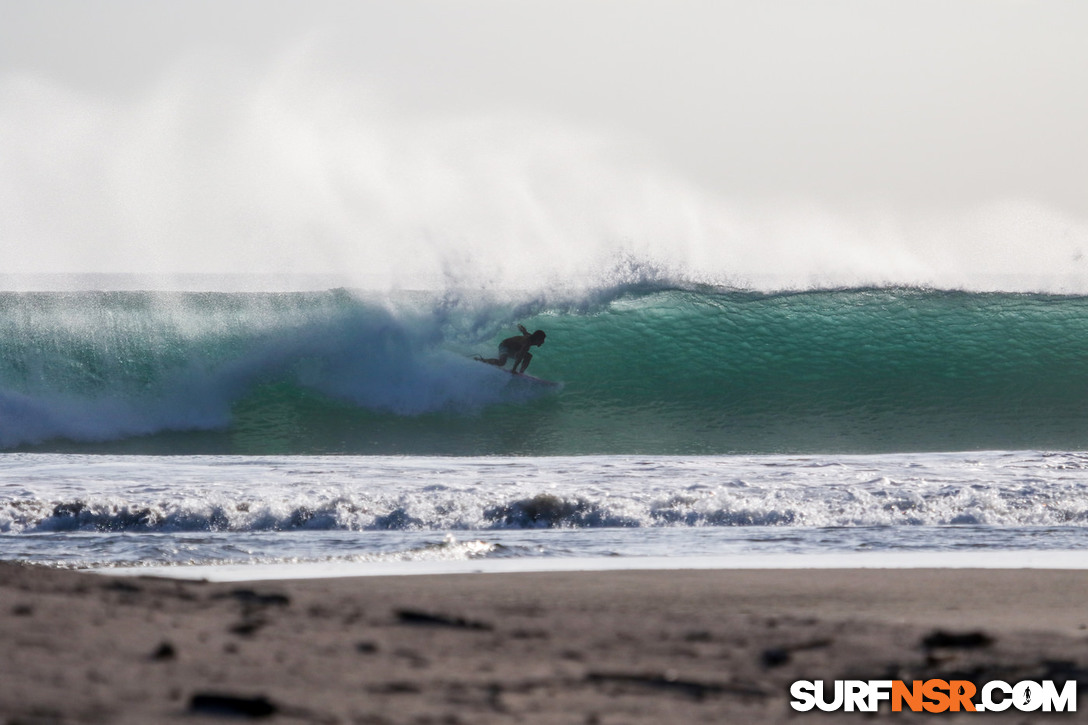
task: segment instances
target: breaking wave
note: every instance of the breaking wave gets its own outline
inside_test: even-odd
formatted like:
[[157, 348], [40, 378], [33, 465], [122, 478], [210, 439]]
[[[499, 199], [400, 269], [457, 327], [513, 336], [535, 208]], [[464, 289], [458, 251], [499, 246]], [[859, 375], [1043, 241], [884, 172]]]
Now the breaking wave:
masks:
[[[576, 298], [498, 303], [494, 298], [418, 292], [375, 298], [342, 290], [298, 293], [215, 293], [113, 292], [0, 294], [0, 449], [159, 453], [385, 453], [461, 455], [688, 454], [1082, 448], [1088, 438], [1088, 297], [873, 288], [771, 294], [711, 288], [633, 284], [587, 292]], [[470, 359], [491, 352], [518, 322], [549, 333], [529, 372], [564, 383], [559, 389], [536, 386]]]

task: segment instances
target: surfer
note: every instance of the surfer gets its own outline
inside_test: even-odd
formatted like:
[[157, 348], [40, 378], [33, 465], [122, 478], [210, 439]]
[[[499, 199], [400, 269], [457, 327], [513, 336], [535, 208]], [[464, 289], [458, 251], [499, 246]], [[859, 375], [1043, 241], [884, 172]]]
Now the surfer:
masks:
[[501, 367], [513, 356], [514, 362], [510, 372], [521, 374], [525, 372], [532, 358], [529, 349], [533, 346], [540, 346], [545, 342], [546, 334], [540, 329], [530, 334], [521, 324], [517, 325], [521, 335], [510, 337], [502, 341], [498, 348], [499, 356], [495, 358], [485, 358], [477, 356], [477, 360]]

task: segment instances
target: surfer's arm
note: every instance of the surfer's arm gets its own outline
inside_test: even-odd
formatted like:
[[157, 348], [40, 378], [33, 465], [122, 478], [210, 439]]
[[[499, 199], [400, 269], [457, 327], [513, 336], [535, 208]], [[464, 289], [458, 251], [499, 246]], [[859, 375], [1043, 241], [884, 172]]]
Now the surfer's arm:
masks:
[[517, 326], [518, 330], [523, 334], [521, 335], [529, 335], [529, 333], [523, 325], [519, 324]]

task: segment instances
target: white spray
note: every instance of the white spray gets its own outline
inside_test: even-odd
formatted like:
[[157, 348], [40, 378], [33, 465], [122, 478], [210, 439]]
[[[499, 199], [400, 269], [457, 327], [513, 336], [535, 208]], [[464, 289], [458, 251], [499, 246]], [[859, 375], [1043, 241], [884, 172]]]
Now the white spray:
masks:
[[315, 275], [354, 287], [516, 289], [536, 292], [562, 285], [589, 288], [635, 272], [671, 279], [765, 289], [873, 285], [924, 285], [947, 288], [1088, 292], [1088, 223], [1031, 200], [1003, 200], [965, 211], [917, 215], [890, 206], [838, 211], [803, 200], [742, 201], [719, 198], [664, 169], [635, 137], [618, 139], [552, 119], [495, 111], [472, 116], [420, 118], [392, 106], [373, 88], [322, 66], [301, 46], [269, 69], [248, 72], [208, 58], [191, 57], [136, 99], [90, 98], [32, 76], [0, 76], [0, 234], [6, 286], [20, 283], [12, 275], [114, 273], [149, 275], [212, 274]]

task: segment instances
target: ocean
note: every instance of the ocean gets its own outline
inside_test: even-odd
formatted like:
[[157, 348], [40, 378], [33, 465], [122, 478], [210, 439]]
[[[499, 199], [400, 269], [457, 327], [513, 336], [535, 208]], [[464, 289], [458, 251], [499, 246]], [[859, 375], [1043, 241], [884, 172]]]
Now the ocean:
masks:
[[[638, 282], [524, 297], [512, 293], [327, 290], [284, 292], [0, 292], [0, 559], [115, 571], [205, 572], [210, 567], [365, 565], [384, 573], [401, 573], [422, 562], [486, 568], [490, 561], [515, 569], [593, 561], [599, 567], [767, 556], [811, 557], [924, 555], [932, 563], [964, 552], [1000, 556], [1081, 551], [1088, 540], [1088, 296], [888, 287], [761, 292], [709, 286]], [[548, 333], [528, 372], [561, 385], [542, 386], [475, 361], [473, 355], [490, 355], [518, 323]]]

